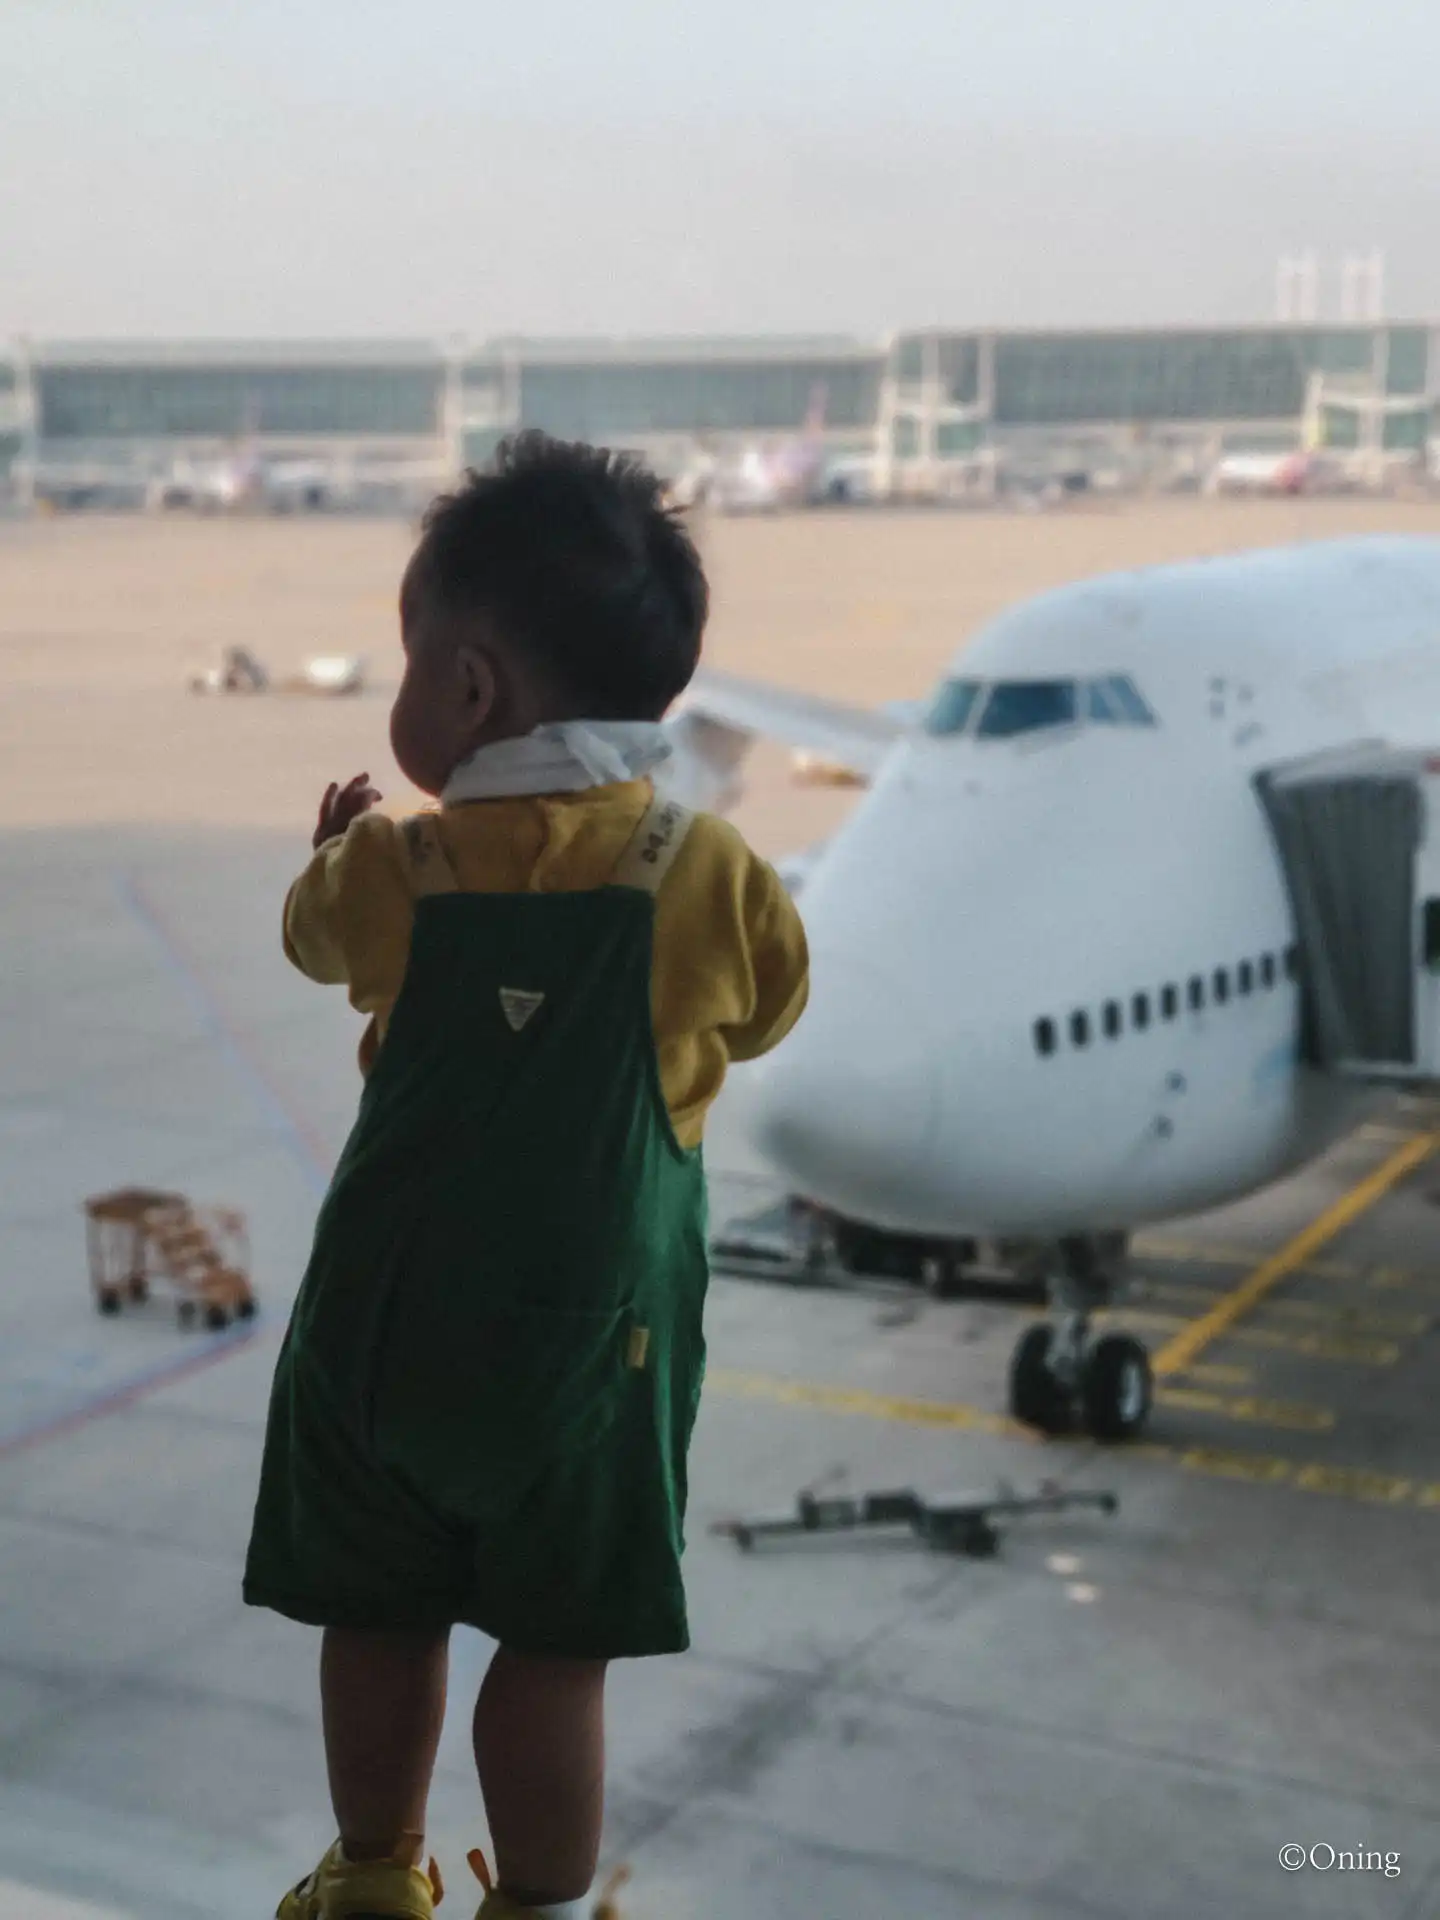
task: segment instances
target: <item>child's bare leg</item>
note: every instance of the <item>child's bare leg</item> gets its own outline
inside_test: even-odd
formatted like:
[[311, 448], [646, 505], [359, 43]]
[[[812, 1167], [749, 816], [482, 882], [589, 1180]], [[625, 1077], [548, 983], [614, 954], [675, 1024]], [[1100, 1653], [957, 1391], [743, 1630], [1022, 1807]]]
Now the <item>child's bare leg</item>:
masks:
[[498, 1885], [518, 1905], [543, 1906], [583, 1898], [593, 1885], [598, 1860], [603, 1812], [605, 1662], [526, 1657], [501, 1647], [495, 1654], [479, 1694], [474, 1721], [475, 1753], [496, 1859]]
[[332, 1800], [347, 1859], [389, 1859], [407, 1836], [413, 1836], [417, 1857], [424, 1832], [429, 1787], [444, 1718], [449, 1632], [376, 1632], [330, 1628], [324, 1633], [321, 1661], [323, 1725]]

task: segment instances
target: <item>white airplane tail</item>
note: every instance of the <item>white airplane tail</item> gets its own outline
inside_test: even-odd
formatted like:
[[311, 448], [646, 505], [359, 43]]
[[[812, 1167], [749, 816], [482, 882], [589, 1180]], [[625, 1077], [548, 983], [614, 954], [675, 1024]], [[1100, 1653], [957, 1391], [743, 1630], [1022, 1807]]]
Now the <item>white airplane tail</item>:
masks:
[[804, 435], [807, 440], [816, 440], [824, 433], [828, 401], [828, 389], [825, 381], [815, 382], [811, 390], [803, 427]]

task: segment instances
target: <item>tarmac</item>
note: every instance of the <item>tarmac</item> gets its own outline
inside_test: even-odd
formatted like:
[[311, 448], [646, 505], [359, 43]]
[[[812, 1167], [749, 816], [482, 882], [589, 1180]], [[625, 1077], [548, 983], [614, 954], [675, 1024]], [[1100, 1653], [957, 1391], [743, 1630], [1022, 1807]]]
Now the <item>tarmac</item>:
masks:
[[[625, 1920], [870, 1920], [893, 1912], [1003, 1920], [1141, 1920], [1141, 1916], [1425, 1920], [1440, 1910], [1440, 1628], [1433, 1600], [1440, 1559], [1440, 1275], [1434, 1111], [1402, 1102], [1298, 1178], [1238, 1208], [1140, 1236], [1134, 1297], [1116, 1316], [1149, 1341], [1164, 1377], [1147, 1439], [1127, 1449], [1034, 1440], [1004, 1418], [1005, 1372], [1024, 1307], [715, 1277], [709, 1316], [711, 1371], [693, 1458], [688, 1570], [695, 1647], [681, 1658], [614, 1669], [605, 1866], [629, 1865]], [[380, 739], [383, 707], [264, 709], [117, 686], [108, 703], [65, 691], [0, 632], [8, 737], [28, 777], [0, 788], [0, 1228], [7, 1257], [0, 1340], [0, 1920], [259, 1920], [332, 1838], [315, 1701], [316, 1635], [242, 1606], [238, 1588], [271, 1370], [328, 1171], [354, 1115], [356, 1017], [287, 968], [278, 944], [278, 906], [309, 845], [292, 747], [308, 725], [324, 740], [307, 786], [348, 770], [349, 739]], [[181, 1330], [165, 1298], [101, 1318], [87, 1288], [82, 1198], [135, 1181], [243, 1207], [251, 1223], [259, 1318], [225, 1334]], [[1030, 1488], [1042, 1482], [1117, 1492], [1120, 1510], [1016, 1522], [991, 1561], [939, 1555], [908, 1535], [826, 1538], [742, 1552], [709, 1527], [737, 1514], [789, 1508], [801, 1490]], [[466, 1849], [486, 1840], [468, 1749], [468, 1713], [488, 1647], [462, 1631], [432, 1808], [432, 1840], [463, 1912]], [[708, 1146], [716, 1221], [764, 1210], [779, 1197], [721, 1101]], [[104, 725], [149, 703], [149, 763], [133, 738], [108, 768], [125, 800], [102, 809]], [[783, 766], [768, 760], [756, 788], [777, 832], [808, 828], [830, 796], [783, 802]], [[264, 806], [226, 792], [247, 754]]]

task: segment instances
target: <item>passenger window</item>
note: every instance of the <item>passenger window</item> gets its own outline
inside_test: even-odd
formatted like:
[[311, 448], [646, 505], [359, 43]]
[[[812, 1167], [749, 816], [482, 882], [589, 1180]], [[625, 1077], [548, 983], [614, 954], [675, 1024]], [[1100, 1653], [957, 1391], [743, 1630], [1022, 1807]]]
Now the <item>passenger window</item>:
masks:
[[1037, 1052], [1043, 1056], [1050, 1056], [1056, 1049], [1056, 1031], [1054, 1021], [1049, 1018], [1041, 1018], [1034, 1023], [1034, 1041]]
[[1190, 977], [1188, 984], [1188, 1003], [1191, 1011], [1199, 1011], [1203, 1009], [1205, 1001], [1204, 980], [1199, 975]]
[[1243, 996], [1248, 995], [1252, 992], [1254, 984], [1254, 969], [1251, 962], [1247, 960], [1240, 963], [1237, 970], [1237, 981], [1239, 993]]
[[1072, 1043], [1077, 1047], [1084, 1047], [1088, 1045], [1090, 1036], [1088, 1014], [1078, 1010], [1070, 1016], [1070, 1031]]
[[1150, 1003], [1148, 994], [1141, 992], [1134, 995], [1132, 1001], [1132, 1020], [1136, 1030], [1145, 1030], [1150, 1022]]
[[1260, 966], [1261, 984], [1267, 989], [1272, 988], [1276, 980], [1276, 966], [1274, 954], [1267, 953], [1261, 957]]
[[979, 722], [978, 736], [983, 739], [1009, 738], [1029, 732], [1075, 724], [1078, 719], [1078, 687], [1074, 681], [1037, 680], [996, 683], [991, 689]]
[[1122, 1029], [1121, 1009], [1116, 1001], [1110, 1001], [1105, 1004], [1103, 1011], [1103, 1029], [1107, 1038], [1113, 1039], [1119, 1037]]
[[1226, 968], [1221, 967], [1215, 970], [1213, 978], [1213, 985], [1215, 1000], [1220, 1004], [1227, 1003], [1229, 996], [1229, 974]]
[[1179, 990], [1174, 984], [1167, 984], [1161, 991], [1160, 1002], [1162, 1019], [1169, 1022], [1177, 1017], [1179, 1005]]

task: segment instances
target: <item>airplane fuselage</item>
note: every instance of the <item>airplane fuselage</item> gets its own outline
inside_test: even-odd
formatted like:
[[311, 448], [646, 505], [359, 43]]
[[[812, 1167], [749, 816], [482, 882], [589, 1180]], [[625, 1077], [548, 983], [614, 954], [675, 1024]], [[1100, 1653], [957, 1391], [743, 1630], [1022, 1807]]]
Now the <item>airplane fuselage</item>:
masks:
[[1374, 1097], [1300, 1065], [1296, 940], [1286, 885], [1253, 780], [1264, 766], [1360, 739], [1423, 742], [1440, 710], [1440, 542], [1385, 540], [1321, 545], [1100, 579], [1065, 589], [1003, 614], [962, 650], [920, 730], [892, 748], [872, 788], [808, 875], [800, 902], [812, 948], [812, 1001], [803, 1022], [743, 1089], [759, 1147], [798, 1193], [844, 1214], [904, 1233], [1049, 1235], [1122, 1227], [1220, 1204], [1270, 1182], [1325, 1148]]

